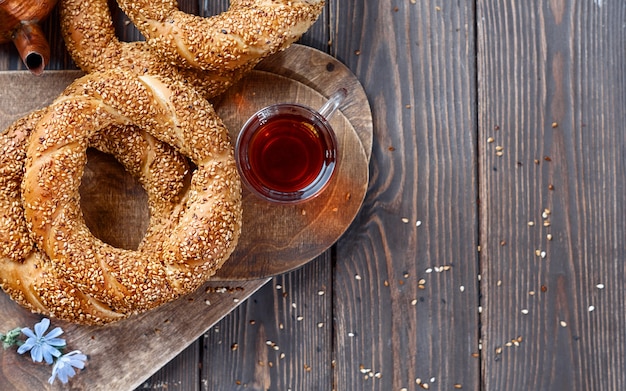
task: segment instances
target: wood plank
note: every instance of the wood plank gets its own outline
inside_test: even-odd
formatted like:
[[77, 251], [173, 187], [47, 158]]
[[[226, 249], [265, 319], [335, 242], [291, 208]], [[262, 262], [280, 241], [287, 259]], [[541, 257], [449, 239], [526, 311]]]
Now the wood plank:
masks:
[[331, 258], [327, 252], [297, 271], [278, 276], [206, 333], [201, 380], [203, 390], [247, 389], [258, 390], [332, 390], [332, 384], [332, 287], [329, 283], [332, 277]]
[[346, 235], [338, 242], [334, 290], [335, 334], [335, 390], [383, 390], [420, 389], [416, 382], [429, 383], [430, 389], [479, 389], [479, 360], [471, 356], [478, 350], [477, 216], [475, 81], [473, 8], [470, 2], [403, 1], [393, 3], [353, 0], [331, 3], [331, 13], [342, 22], [335, 26], [337, 35], [333, 39], [332, 54], [348, 65], [362, 82], [372, 105], [375, 138], [371, 164], [370, 187], [362, 212]]
[[165, 365], [156, 373], [135, 389], [140, 391], [155, 390], [169, 390], [173, 389], [184, 390], [197, 390], [200, 383], [200, 365], [201, 345], [198, 343], [193, 343]]
[[[478, 34], [479, 108], [481, 255], [484, 288], [483, 317], [483, 352], [484, 388], [491, 390], [618, 390], [626, 388], [625, 292], [623, 288], [625, 272], [626, 234], [624, 191], [624, 156], [626, 142], [622, 126], [626, 120], [625, 98], [624, 4], [620, 2], [529, 1], [525, 2], [478, 0], [477, 5]], [[519, 338], [519, 346], [507, 347], [507, 343]], [[497, 155], [497, 146], [502, 146], [502, 156]]]

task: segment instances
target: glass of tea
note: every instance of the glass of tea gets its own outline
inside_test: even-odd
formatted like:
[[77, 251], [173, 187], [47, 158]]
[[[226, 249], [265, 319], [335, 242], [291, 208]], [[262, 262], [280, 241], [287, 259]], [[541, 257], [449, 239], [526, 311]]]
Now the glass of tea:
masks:
[[343, 88], [333, 94], [325, 104], [318, 110], [303, 105], [292, 103], [284, 103], [272, 105], [259, 110], [244, 124], [236, 142], [235, 151], [237, 166], [244, 184], [250, 191], [265, 200], [282, 204], [303, 202], [317, 196], [326, 188], [336, 169], [338, 162], [337, 142], [335, 134], [328, 121], [347, 96], [347, 90]]

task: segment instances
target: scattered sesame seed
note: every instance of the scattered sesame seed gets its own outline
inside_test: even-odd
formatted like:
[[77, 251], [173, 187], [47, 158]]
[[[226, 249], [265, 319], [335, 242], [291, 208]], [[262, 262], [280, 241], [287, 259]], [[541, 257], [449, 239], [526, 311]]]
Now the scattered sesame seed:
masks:
[[301, 321], [305, 318], [303, 316], [299, 316], [295, 319], [298, 321]]
[[492, 137], [488, 137], [487, 140], [488, 143], [492, 143], [496, 140]]
[[416, 227], [420, 227], [422, 225], [422, 221], [421, 220], [417, 220], [419, 221], [416, 221]]
[[551, 128], [557, 128], [558, 127], [558, 123], [557, 122], [553, 122], [551, 126], [553, 127]]
[[531, 227], [535, 225], [534, 221], [530, 221], [526, 224]]
[[593, 312], [595, 310], [595, 306], [591, 305], [588, 307], [588, 312]]
[[319, 322], [317, 325], [318, 328], [322, 328], [324, 325], [324, 323], [323, 322]]
[[564, 328], [567, 327], [567, 323], [564, 321], [560, 321], [560, 326]]
[[599, 289], [604, 289], [605, 287], [605, 285], [601, 283], [600, 283], [595, 286]]
[[326, 293], [325, 292], [324, 290], [320, 290], [319, 292], [318, 290], [318, 295], [321, 296], [322, 296]]
[[407, 223], [409, 222], [409, 219], [405, 217], [403, 219], [402, 217], [402, 222], [406, 224]]
[[278, 284], [276, 286], [277, 291], [278, 290], [282, 289], [282, 285]]
[[548, 241], [551, 241], [553, 239], [553, 235], [551, 234], [547, 234], [547, 236], [546, 236]]
[[358, 274], [356, 274], [355, 277], [356, 280], [361, 280], [361, 276]]
[[464, 292], [465, 288], [462, 284], [459, 288], [460, 292]]
[[417, 306], [418, 301], [417, 299], [413, 299], [411, 302], [411, 305], [415, 306], [416, 304]]
[[527, 309], [523, 309], [522, 308], [521, 313], [525, 315], [529, 313], [529, 310]]

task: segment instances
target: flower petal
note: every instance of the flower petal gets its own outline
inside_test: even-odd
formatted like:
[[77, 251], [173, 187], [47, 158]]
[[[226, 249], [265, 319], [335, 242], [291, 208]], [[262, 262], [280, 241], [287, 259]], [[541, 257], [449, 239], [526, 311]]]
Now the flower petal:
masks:
[[43, 318], [41, 321], [34, 326], [35, 333], [38, 337], [42, 337], [45, 332], [48, 328], [50, 324], [50, 320], [47, 318]]
[[17, 351], [20, 354], [22, 354], [32, 349], [35, 344], [35, 340], [34, 338], [30, 338], [26, 340], [25, 343], [20, 346], [19, 347]]
[[34, 362], [42, 362], [43, 358], [43, 353], [41, 345], [36, 345], [30, 350], [31, 354], [31, 357]]
[[61, 356], [61, 352], [57, 349], [56, 348], [46, 344], [42, 344], [41, 347], [42, 353], [46, 363], [51, 364], [53, 363], [53, 359], [52, 356], [57, 357]]
[[83, 369], [85, 367], [85, 363], [86, 357], [85, 360], [73, 359], [70, 361], [70, 365], [79, 369]]
[[45, 338], [48, 339], [52, 339], [57, 337], [62, 334], [63, 334], [63, 331], [61, 327], [56, 327], [47, 334]]
[[67, 346], [66, 345], [66, 343], [65, 339], [59, 338], [50, 338], [52, 339], [45, 338], [43, 342], [51, 346], [59, 348]]
[[34, 338], [36, 339], [37, 337], [30, 328], [23, 328], [22, 327], [21, 332], [29, 338]]

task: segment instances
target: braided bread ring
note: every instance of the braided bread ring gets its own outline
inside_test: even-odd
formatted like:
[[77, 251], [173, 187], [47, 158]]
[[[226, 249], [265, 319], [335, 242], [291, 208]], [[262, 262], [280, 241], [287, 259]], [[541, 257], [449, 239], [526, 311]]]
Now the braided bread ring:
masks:
[[[209, 104], [195, 91], [175, 83], [169, 84], [164, 79], [148, 76], [135, 77], [124, 72], [110, 71], [102, 74], [88, 74], [68, 87], [69, 96], [61, 96], [50, 106], [46, 115], [38, 123], [30, 139], [22, 188], [22, 197], [26, 220], [37, 239], [37, 244], [49, 257], [54, 267], [72, 287], [116, 312], [126, 314], [148, 310], [195, 289], [212, 275], [228, 257], [235, 247], [241, 229], [241, 190], [227, 131]], [[88, 140], [103, 127], [130, 124], [138, 125], [191, 159], [198, 167], [180, 204], [175, 207], [169, 219], [161, 230], [162, 236], [144, 251], [122, 250], [106, 245], [94, 237], [80, 218], [78, 191]]]
[[318, 18], [324, 6], [324, 0], [231, 0], [229, 10], [207, 19], [179, 11], [175, 0], [118, 0], [118, 4], [145, 37], [148, 43], [162, 58], [185, 67], [214, 71], [235, 70], [243, 66], [254, 66], [262, 59], [286, 47], [297, 40]]
[[[0, 135], [0, 242], [4, 244], [0, 248], [0, 285], [16, 302], [33, 311], [82, 323], [103, 323], [124, 317], [73, 288], [57, 273], [46, 254], [36, 248], [27, 227], [21, 200], [21, 187], [28, 137], [47, 110], [42, 108], [16, 121]], [[167, 206], [178, 202], [178, 196], [182, 189], [182, 178], [188, 169], [186, 161], [165, 144], [159, 142], [146, 132], [135, 132], [132, 127], [107, 128], [91, 140], [91, 146], [112, 155], [147, 189], [151, 223], [165, 219], [170, 210]], [[150, 224], [141, 246], [149, 242], [157, 229], [155, 224]]]
[[212, 98], [222, 93], [240, 79], [253, 65], [244, 66], [234, 70], [216, 70], [209, 72], [196, 69], [183, 69], [165, 61], [144, 42], [121, 42], [116, 35], [107, 0], [61, 0], [58, 5], [60, 14], [62, 34], [68, 51], [75, 62], [86, 73], [111, 69], [122, 69], [140, 75], [146, 74], [158, 75], [191, 85], [203, 94], [206, 99]]

